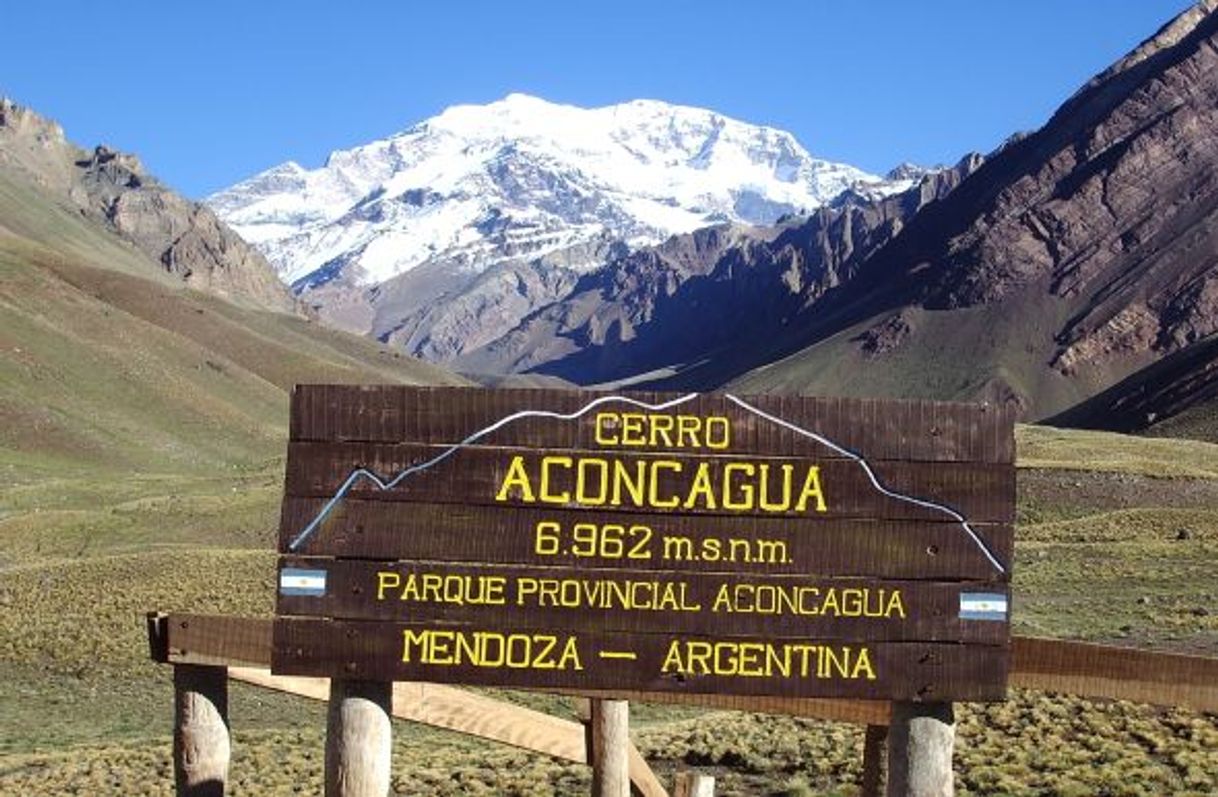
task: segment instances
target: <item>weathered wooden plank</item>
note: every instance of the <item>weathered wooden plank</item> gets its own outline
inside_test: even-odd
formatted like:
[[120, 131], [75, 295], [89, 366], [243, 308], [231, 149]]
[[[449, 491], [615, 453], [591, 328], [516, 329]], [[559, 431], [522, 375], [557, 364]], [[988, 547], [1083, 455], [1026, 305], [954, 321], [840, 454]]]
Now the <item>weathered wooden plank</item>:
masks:
[[[174, 614], [166, 617], [166, 624], [178, 628], [178, 646], [167, 653], [169, 663], [210, 663], [233, 664], [230, 673], [239, 673], [241, 665], [266, 668], [270, 665], [272, 645], [272, 618]], [[821, 719], [862, 723], [882, 723], [887, 721], [888, 703], [881, 701], [869, 701], [722, 695], [618, 690], [611, 693], [597, 690], [559, 689], [559, 693], [597, 697], [619, 696], [637, 702], [650, 702], [681, 705], [700, 705], [712, 708], [789, 714]], [[313, 678], [325, 686], [317, 699], [328, 699], [328, 678]]]
[[215, 615], [181, 614], [176, 613], [168, 616], [165, 626], [167, 635], [166, 648], [168, 662], [175, 663], [229, 666], [249, 665], [256, 666], [269, 664], [272, 647], [272, 618], [261, 618]]
[[[697, 633], [711, 627], [720, 636], [763, 636], [768, 639], [795, 638], [939, 641], [1006, 644], [1010, 626], [1004, 621], [961, 619], [961, 594], [1007, 594], [1004, 588], [982, 582], [953, 583], [828, 577], [815, 575], [785, 576], [745, 575], [727, 573], [675, 574], [646, 570], [590, 572], [568, 567], [449, 565], [433, 562], [384, 562], [284, 556], [281, 562], [277, 614], [363, 620], [429, 621], [496, 629], [514, 626], [569, 631], [626, 631], [642, 633]], [[294, 574], [302, 572], [325, 583], [320, 589], [303, 590], [292, 587]]]
[[[1052, 639], [1012, 636], [1010, 685], [1020, 688], [1067, 693], [1086, 697], [1129, 700], [1157, 705], [1179, 705], [1201, 711], [1218, 711], [1218, 658]], [[213, 615], [171, 614], [165, 620], [170, 639], [166, 646], [168, 663], [269, 666], [272, 647], [272, 619]], [[574, 687], [549, 690], [563, 693], [596, 696], [620, 695], [634, 701], [700, 705], [724, 709], [779, 713], [880, 725], [887, 721], [886, 703], [879, 701], [841, 700], [760, 696], [710, 695], [637, 689], [611, 691]]]
[[[646, 558], [627, 563], [659, 570], [787, 573], [819, 571], [846, 576], [1007, 581], [1007, 574], [998, 572], [971, 536], [955, 521], [936, 522], [841, 519], [715, 518], [605, 511], [599, 520], [624, 527], [631, 546], [639, 544], [645, 528], [653, 533], [640, 551]], [[377, 559], [414, 559], [456, 562], [517, 563], [536, 561], [538, 524], [564, 522], [562, 532], [569, 540], [576, 523], [588, 523], [579, 513], [520, 507], [508, 511], [495, 507], [452, 504], [421, 504], [347, 499], [340, 502], [299, 549], [298, 553]], [[288, 547], [321, 511], [326, 499], [289, 497], [283, 501], [280, 530], [280, 552], [289, 553]], [[978, 524], [971, 527], [1000, 563], [1012, 562], [1013, 527], [1008, 524]], [[621, 568], [624, 558], [575, 555], [569, 541], [547, 559], [558, 565], [576, 565], [582, 568]]]
[[[272, 651], [272, 618], [263, 618], [205, 615], [173, 614], [165, 617], [165, 626], [178, 629], [178, 647], [171, 649], [166, 645], [167, 662], [175, 663], [231, 664], [230, 673], [237, 672], [240, 665], [269, 668]], [[857, 701], [780, 697], [689, 694], [672, 692], [626, 691], [603, 692], [598, 690], [561, 689], [549, 691], [592, 697], [608, 697], [619, 696], [632, 701], [682, 705], [700, 705], [712, 708], [789, 714], [821, 719], [863, 723], [882, 723], [887, 721], [888, 703], [881, 701]], [[318, 699], [328, 699], [328, 678], [315, 678], [326, 685]]]
[[1022, 637], [1014, 637], [1012, 647], [1012, 685], [1025, 688], [1164, 705], [1176, 705], [1209, 712], [1218, 711], [1218, 658], [1143, 650], [1062, 640]]
[[798, 698], [778, 696], [721, 694], [702, 694], [621, 689], [605, 690], [584, 688], [576, 689], [551, 688], [543, 691], [588, 698], [615, 697], [635, 703], [649, 703], [665, 705], [697, 706], [720, 710], [781, 714], [830, 721], [860, 724], [887, 724], [890, 716], [890, 702], [883, 700], [816, 698]]
[[347, 677], [374, 680], [422, 680], [510, 687], [644, 690], [903, 700], [996, 700], [1004, 698], [1008, 652], [1005, 646], [893, 642], [859, 643], [748, 640], [617, 632], [568, 634], [526, 629], [483, 629], [466, 626], [449, 627], [435, 624], [276, 618], [272, 670], [278, 674], [311, 675], [342, 673]]
[[[291, 439], [454, 444], [517, 413], [540, 410], [564, 416], [576, 413], [595, 401], [601, 402], [579, 418], [567, 420], [522, 417], [480, 438], [482, 444], [553, 448], [603, 448], [599, 440], [618, 440], [637, 450], [674, 449], [693, 440], [692, 427], [655, 430], [650, 420], [636, 421], [635, 416], [727, 417], [731, 425], [731, 452], [802, 456], [824, 454], [824, 444], [735, 404], [723, 394], [702, 394], [658, 412], [611, 399], [613, 394], [586, 391], [455, 388], [423, 388], [400, 386], [301, 385], [294, 390]], [[875, 457], [930, 461], [1013, 462], [1012, 411], [1006, 407], [920, 400], [887, 400], [785, 396], [748, 396], [739, 398], [757, 410], [825, 437], [841, 447]], [[630, 392], [630, 400], [653, 405], [679, 401], [681, 393]], [[635, 432], [635, 422], [645, 424], [643, 432]], [[977, 428], [998, 433], [976, 435]]]
[[530, 449], [470, 446], [457, 449], [413, 444], [290, 442], [285, 487], [288, 496], [328, 498], [337, 494], [356, 470], [365, 469], [387, 484], [408, 470], [452, 450], [451, 455], [425, 469], [410, 473], [387, 490], [366, 477], [354, 480], [346, 496], [377, 500], [513, 507], [542, 506], [600, 512], [610, 509], [668, 514], [675, 512], [710, 515], [821, 518], [858, 517], [942, 521], [952, 517], [944, 508], [926, 507], [924, 501], [941, 505], [974, 522], [1011, 522], [1014, 518], [1014, 467], [981, 463], [921, 463], [885, 460], [871, 460], [870, 467], [884, 489], [875, 486], [866, 468], [853, 460], [828, 458], [809, 459], [755, 458], [747, 461], [720, 456], [677, 457], [665, 454], [544, 452]]
[[[582, 724], [449, 686], [414, 682], [397, 682], [393, 688], [392, 713], [395, 717], [486, 739], [580, 764], [588, 764]], [[243, 682], [317, 700], [329, 700], [330, 678], [273, 675], [264, 668], [232, 668], [229, 676]], [[630, 745], [630, 778], [643, 797], [666, 797], [666, 792], [635, 747]]]

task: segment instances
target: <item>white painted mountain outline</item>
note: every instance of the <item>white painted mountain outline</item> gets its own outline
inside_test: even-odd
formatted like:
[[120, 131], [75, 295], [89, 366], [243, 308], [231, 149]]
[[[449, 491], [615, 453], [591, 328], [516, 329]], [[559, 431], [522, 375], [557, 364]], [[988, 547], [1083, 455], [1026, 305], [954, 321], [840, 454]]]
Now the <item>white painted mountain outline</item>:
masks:
[[[700, 397], [700, 393], [690, 393], [664, 402], [652, 404], [624, 396], [614, 395], [598, 397], [577, 411], [566, 414], [542, 410], [524, 410], [511, 414], [472, 434], [427, 461], [409, 466], [388, 480], [362, 467], [354, 469], [336, 492], [313, 519], [288, 545], [288, 551], [295, 553], [316, 530], [322, 522], [359, 480], [366, 479], [382, 490], [391, 490], [411, 475], [431, 468], [481, 438], [522, 418], [539, 417], [565, 421], [576, 420], [595, 408], [613, 402], [618, 402], [654, 412], [672, 408]], [[1006, 574], [1006, 569], [972, 527], [967, 519], [956, 510], [943, 504], [893, 491], [882, 483], [864, 457], [815, 432], [805, 429], [757, 408], [733, 394], [721, 394], [728, 400], [752, 414], [817, 442], [858, 464], [865, 473], [874, 489], [887, 497], [944, 514], [957, 522], [999, 574]]]

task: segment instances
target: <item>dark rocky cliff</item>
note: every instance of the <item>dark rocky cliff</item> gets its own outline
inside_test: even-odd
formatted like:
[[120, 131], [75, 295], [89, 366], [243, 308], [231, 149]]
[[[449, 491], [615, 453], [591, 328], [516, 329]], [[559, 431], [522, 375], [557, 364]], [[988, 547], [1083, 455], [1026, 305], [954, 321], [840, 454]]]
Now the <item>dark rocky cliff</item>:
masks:
[[178, 194], [146, 173], [136, 156], [120, 153], [101, 145], [88, 152], [68, 142], [60, 126], [5, 99], [0, 99], [0, 168], [9, 178], [26, 181], [122, 236], [187, 285], [235, 300], [284, 312], [296, 312], [296, 304], [264, 258], [223, 223], [207, 208]]

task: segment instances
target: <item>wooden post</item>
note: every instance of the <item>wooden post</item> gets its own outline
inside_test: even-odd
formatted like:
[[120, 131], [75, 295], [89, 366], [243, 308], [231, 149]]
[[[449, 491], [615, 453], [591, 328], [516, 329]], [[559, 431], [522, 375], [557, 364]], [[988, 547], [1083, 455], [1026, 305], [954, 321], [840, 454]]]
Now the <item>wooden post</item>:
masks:
[[225, 794], [231, 750], [227, 713], [227, 669], [222, 666], [186, 665], [174, 666], [175, 716], [173, 756], [177, 797], [221, 797]]
[[715, 777], [687, 770], [677, 773], [673, 797], [714, 797]]
[[888, 727], [884, 725], [869, 725], [866, 729], [864, 748], [864, 762], [861, 789], [861, 797], [879, 797], [883, 794], [886, 777], [887, 761], [886, 741], [888, 736]]
[[953, 705], [949, 703], [899, 703], [893, 703], [888, 736], [888, 797], [951, 797], [954, 792], [952, 761], [955, 729]]
[[325, 760], [325, 797], [384, 797], [389, 793], [391, 769], [391, 722], [393, 684], [388, 682], [331, 679], [328, 709]]
[[628, 701], [623, 700], [593, 699], [591, 703], [591, 719], [593, 784], [592, 797], [630, 797], [629, 761], [628, 755], [629, 745]]

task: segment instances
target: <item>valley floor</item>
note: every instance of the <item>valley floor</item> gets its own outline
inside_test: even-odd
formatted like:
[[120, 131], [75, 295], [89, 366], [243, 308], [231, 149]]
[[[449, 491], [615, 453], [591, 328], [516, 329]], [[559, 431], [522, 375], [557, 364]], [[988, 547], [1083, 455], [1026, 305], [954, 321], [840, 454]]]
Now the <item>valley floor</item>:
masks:
[[[273, 609], [274, 553], [282, 462], [250, 463], [217, 476], [53, 471], [22, 455], [3, 454], [0, 465], [0, 794], [172, 795], [170, 754], [172, 695], [168, 669], [147, 662], [143, 615], [152, 609], [269, 615]], [[1015, 633], [1067, 637], [1218, 655], [1218, 446], [1027, 428], [1020, 430], [1020, 509], [1015, 586]], [[1007, 704], [961, 707], [957, 762], [959, 794], [1088, 795], [1218, 794], [1218, 717], [1186, 711], [1017, 691]], [[717, 775], [717, 794], [854, 795], [861, 773], [862, 728], [809, 720], [656, 706], [632, 706], [633, 734], [644, 755], [667, 780], [677, 768], [693, 766]], [[589, 782], [586, 769], [403, 722], [396, 728], [394, 785], [398, 794], [583, 794]], [[234, 735], [233, 794], [270, 795], [320, 792], [324, 706], [235, 683], [230, 700]], [[506, 697], [570, 717], [572, 707], [562, 698], [509, 693]]]

